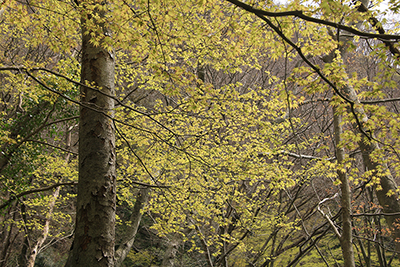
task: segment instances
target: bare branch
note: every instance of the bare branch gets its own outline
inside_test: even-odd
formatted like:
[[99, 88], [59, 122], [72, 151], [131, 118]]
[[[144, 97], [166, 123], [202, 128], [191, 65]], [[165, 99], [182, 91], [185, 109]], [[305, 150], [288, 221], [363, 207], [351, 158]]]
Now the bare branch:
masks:
[[42, 141], [36, 140], [28, 139], [24, 141], [28, 142], [32, 142], [42, 144], [53, 148], [58, 149], [65, 152], [70, 153], [76, 156], [78, 156], [78, 153], [72, 151], [67, 149], [65, 149], [61, 147], [56, 146]]
[[384, 103], [400, 101], [400, 98], [389, 98], [389, 99], [367, 100], [360, 101], [360, 103], [365, 104], [375, 104]]
[[[327, 158], [323, 158], [309, 155], [298, 154], [282, 150], [278, 153], [281, 154], [287, 155], [291, 157], [298, 158], [313, 160], [322, 160], [331, 161], [336, 159], [336, 157]], [[265, 157], [270, 154], [268, 153], [259, 153], [258, 156], [261, 157]]]
[[341, 238], [341, 234], [340, 234], [338, 229], [334, 223], [329, 217], [328, 215], [323, 212], [320, 206], [322, 204], [327, 201], [331, 200], [339, 196], [337, 192], [335, 195], [329, 198], [326, 198], [322, 200], [318, 203], [317, 209], [328, 222], [332, 227], [335, 233], [339, 239]]
[[374, 216], [396, 216], [400, 215], [400, 212], [389, 213], [381, 212], [379, 213], [365, 213], [353, 214], [350, 216], [355, 217], [360, 217], [365, 216], [369, 217]]

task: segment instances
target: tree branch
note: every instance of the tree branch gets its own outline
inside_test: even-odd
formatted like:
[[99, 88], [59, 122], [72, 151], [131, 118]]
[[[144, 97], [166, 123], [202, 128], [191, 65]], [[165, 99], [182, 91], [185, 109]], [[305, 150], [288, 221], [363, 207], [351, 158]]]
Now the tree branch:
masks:
[[376, 216], [396, 216], [400, 215], [400, 212], [389, 213], [381, 212], [379, 213], [365, 213], [353, 214], [350, 216], [354, 217], [369, 216], [367, 217]]
[[304, 14], [303, 11], [295, 11], [273, 12], [265, 11], [260, 9], [256, 9], [244, 3], [237, 0], [226, 0], [229, 2], [237, 6], [258, 16], [277, 17], [286, 17], [291, 16], [295, 17], [311, 22], [322, 25], [330, 26], [340, 30], [344, 30], [358, 36], [362, 37], [375, 38], [383, 40], [400, 40], [400, 35], [395, 35], [385, 34], [383, 30], [383, 32], [378, 34], [370, 33], [363, 32], [348, 26], [333, 22], [325, 20], [315, 18]]
[[[371, 16], [368, 20], [374, 29], [379, 32], [380, 35], [385, 34], [385, 31], [380, 22], [375, 17]], [[400, 58], [400, 53], [399, 49], [394, 46], [392, 42], [381, 40], [389, 50], [392, 54], [398, 61]], [[359, 0], [360, 4], [358, 10], [359, 12], [364, 13], [368, 12], [368, 8], [360, 1]]]
[[400, 98], [389, 98], [389, 99], [367, 100], [360, 101], [360, 103], [365, 104], [375, 104], [384, 103], [400, 101]]
[[72, 151], [67, 149], [65, 149], [61, 147], [56, 146], [45, 142], [36, 140], [28, 139], [24, 141], [28, 142], [32, 142], [42, 144], [53, 148], [58, 149], [65, 152], [70, 153], [76, 156], [78, 156], [78, 153]]
[[33, 189], [23, 192], [20, 193], [16, 195], [10, 196], [9, 200], [4, 203], [1, 205], [0, 206], [0, 210], [4, 208], [10, 204], [14, 201], [24, 196], [34, 193], [42, 192], [47, 191], [60, 186], [71, 185], [77, 185], [77, 182], [67, 182], [65, 183], [57, 183], [50, 186], [39, 188]]
[[340, 235], [339, 231], [334, 223], [329, 217], [328, 215], [323, 212], [320, 206], [320, 205], [329, 200], [331, 200], [337, 197], [338, 195], [338, 193], [335, 194], [335, 195], [329, 198], [326, 198], [319, 202], [317, 207], [318, 211], [322, 214], [322, 216], [326, 219], [333, 229], [336, 235], [340, 240], [341, 237], [341, 233]]
[[[299, 158], [313, 160], [313, 159], [318, 160], [322, 160], [331, 161], [336, 159], [336, 157], [327, 158], [323, 158], [309, 155], [298, 154], [282, 150], [278, 154], [288, 155], [289, 156], [295, 158]], [[258, 156], [261, 157], [265, 157], [270, 153], [259, 153]]]

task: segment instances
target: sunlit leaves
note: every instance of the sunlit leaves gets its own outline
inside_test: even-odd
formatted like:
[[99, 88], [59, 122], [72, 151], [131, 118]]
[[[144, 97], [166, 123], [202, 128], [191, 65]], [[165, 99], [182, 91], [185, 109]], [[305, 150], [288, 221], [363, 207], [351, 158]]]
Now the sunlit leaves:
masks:
[[[346, 171], [354, 184], [366, 183], [367, 187], [377, 185], [388, 170], [362, 171], [353, 157], [347, 157], [343, 165], [335, 166], [329, 126], [319, 126], [321, 133], [301, 134], [309, 129], [316, 131], [315, 120], [326, 115], [309, 103], [321, 101], [330, 112], [330, 103], [344, 119], [343, 141], [337, 146], [356, 154], [359, 141], [365, 140], [365, 135], [354, 132], [353, 126], [363, 119], [358, 111], [365, 110], [370, 120], [361, 126], [376, 139], [368, 142], [379, 142], [385, 146], [371, 155], [378, 163], [385, 157], [390, 163], [390, 170], [400, 173], [398, 155], [399, 117], [386, 106], [350, 103], [334, 93], [333, 87], [298, 57], [298, 51], [289, 46], [259, 19], [223, 1], [113, 1], [106, 3], [99, 1], [79, 1], [79, 6], [73, 2], [35, 0], [25, 4], [9, 1], [1, 7], [6, 9], [2, 16], [0, 44], [4, 52], [0, 57], [4, 66], [13, 65], [27, 67], [43, 84], [39, 85], [23, 73], [4, 72], [2, 91], [21, 96], [23, 112], [38, 103], [46, 103], [55, 109], [53, 120], [76, 115], [79, 106], [72, 106], [68, 99], [79, 100], [80, 19], [85, 21], [84, 35], [90, 36], [92, 44], [115, 52], [116, 72], [117, 97], [114, 122], [117, 130], [118, 199], [129, 207], [133, 206], [136, 187], [148, 184], [155, 187], [146, 210], [155, 218], [153, 228], [162, 236], [176, 233], [194, 244], [192, 250], [204, 251], [198, 241], [215, 248], [214, 257], [220, 256], [224, 242], [238, 244], [237, 255], [253, 253], [261, 248], [261, 235], [271, 234], [273, 227], [283, 229], [286, 234], [298, 230], [299, 223], [278, 209], [283, 194], [289, 195], [292, 188], [322, 177], [335, 182], [337, 169]], [[396, 72], [394, 59], [388, 60], [383, 45], [372, 44], [373, 53], [365, 52], [353, 45], [354, 58], [343, 58], [339, 51], [346, 41], [353, 39], [360, 44], [364, 41], [355, 37], [333, 41], [342, 32], [292, 17], [281, 17], [271, 20], [281, 32], [297, 46], [307, 59], [339, 90], [350, 87], [359, 93], [360, 100], [387, 98], [385, 89], [396, 88], [399, 77]], [[61, 152], [30, 144], [20, 150], [21, 163], [13, 162], [13, 173], [22, 183], [15, 184], [2, 177], [7, 188], [22, 190], [53, 183], [59, 179], [76, 180], [76, 160], [65, 163]], [[271, 11], [302, 10], [309, 15], [335, 22], [352, 25], [366, 18], [356, 12], [350, 1], [322, 1], [290, 1], [285, 7], [262, 1], [255, 1], [254, 6]], [[383, 71], [377, 75], [365, 75], [359, 70], [351, 75], [348, 71], [359, 59], [373, 56]], [[58, 133], [63, 126], [55, 125], [35, 136], [37, 140], [61, 147], [63, 135]], [[35, 212], [44, 212], [50, 197], [44, 194], [41, 199], [25, 201]], [[10, 128], [17, 121], [3, 112], [0, 135], [11, 135]], [[1, 137], [1, 145], [11, 145], [21, 140], [21, 136]], [[39, 66], [58, 71], [62, 77], [45, 71], [38, 71]], [[49, 87], [64, 95], [64, 99], [48, 91]], [[251, 232], [253, 236], [243, 241], [240, 236]], [[18, 106], [17, 98], [5, 110]], [[36, 177], [34, 184], [29, 184], [29, 175]], [[303, 151], [313, 155], [305, 161]], [[311, 106], [306, 118], [301, 113]], [[221, 233], [231, 226], [235, 231]], [[28, 227], [40, 227], [40, 223], [36, 222]], [[183, 229], [189, 229], [192, 234], [184, 234]], [[105, 18], [98, 16], [102, 12], [107, 12]], [[329, 62], [324, 59], [330, 56], [335, 59]], [[32, 127], [41, 125], [38, 119]], [[16, 169], [23, 163], [26, 168]]]

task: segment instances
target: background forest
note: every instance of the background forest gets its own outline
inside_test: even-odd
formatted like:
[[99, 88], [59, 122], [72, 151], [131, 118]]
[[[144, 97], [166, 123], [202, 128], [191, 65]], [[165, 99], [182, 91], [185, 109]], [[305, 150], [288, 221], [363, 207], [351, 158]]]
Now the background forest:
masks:
[[203, 0], [0, 0], [0, 245], [0, 266], [206, 266], [210, 267], [273, 266], [400, 266], [400, 208], [398, 183], [400, 178], [400, 64], [398, 12], [400, 1], [392, 0], [384, 5], [380, 1], [294, 0], [279, 4], [271, 1]]

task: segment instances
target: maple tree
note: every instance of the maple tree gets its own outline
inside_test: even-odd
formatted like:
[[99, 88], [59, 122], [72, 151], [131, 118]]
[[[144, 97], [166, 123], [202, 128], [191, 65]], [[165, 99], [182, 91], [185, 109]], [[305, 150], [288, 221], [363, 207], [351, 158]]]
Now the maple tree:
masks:
[[[399, 251], [397, 222], [398, 216], [397, 186], [393, 177], [398, 177], [398, 115], [395, 97], [387, 98], [396, 86], [398, 55], [395, 41], [400, 39], [398, 35], [386, 32], [366, 3], [358, 4], [336, 1], [292, 2], [282, 5], [260, 1], [246, 3], [234, 0], [220, 1], [38, 1], [1, 1], [1, 41], [0, 74], [3, 82], [0, 168], [3, 200], [1, 266], [8, 266], [18, 261], [20, 265], [32, 266], [45, 242], [65, 242], [63, 264], [70, 244], [64, 237], [73, 235], [73, 244], [66, 266], [122, 266], [126, 257], [136, 258], [130, 254], [143, 215], [152, 219], [151, 231], [168, 240], [161, 265], [174, 266], [181, 246], [189, 244], [185, 252], [201, 259], [198, 265], [211, 266], [252, 266], [295, 265], [314, 250], [328, 267], [333, 258], [327, 259], [318, 243], [330, 238], [330, 229], [335, 233], [341, 247], [345, 266], [355, 266], [354, 246], [368, 266], [371, 259], [364, 247], [371, 233], [387, 239], [378, 220], [365, 221], [382, 229], [375, 233], [354, 218], [385, 215], [392, 242], [381, 243], [375, 250], [381, 266], [385, 266], [387, 250]], [[376, 61], [367, 70], [376, 73], [365, 75], [360, 64], [350, 63], [366, 59]], [[354, 209], [358, 205], [379, 211], [378, 203], [383, 211], [373, 215]], [[364, 205], [355, 195], [357, 191], [369, 202]], [[332, 204], [340, 193], [341, 206]], [[11, 247], [20, 242], [21, 252]], [[77, 192], [77, 205], [70, 204]], [[75, 219], [74, 231], [68, 225]], [[123, 237], [117, 238], [120, 225]], [[129, 209], [129, 217], [121, 214]], [[296, 256], [289, 256], [298, 247]], [[365, 233], [364, 239], [355, 233]]]

